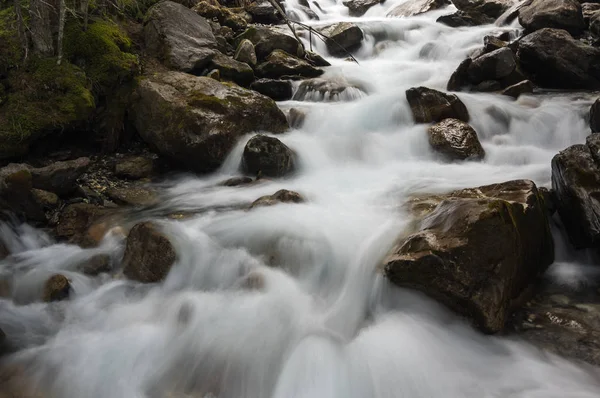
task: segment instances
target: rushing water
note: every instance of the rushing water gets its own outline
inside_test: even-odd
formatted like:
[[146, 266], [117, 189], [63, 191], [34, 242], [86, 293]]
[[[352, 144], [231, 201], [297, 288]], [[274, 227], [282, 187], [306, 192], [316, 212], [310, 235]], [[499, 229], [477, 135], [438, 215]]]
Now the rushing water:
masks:
[[[279, 137], [298, 153], [299, 172], [292, 178], [242, 188], [214, 187], [216, 182], [237, 174], [245, 139], [240, 141], [220, 171], [208, 177], [183, 176], [163, 183], [164, 209], [187, 210], [245, 203], [283, 188], [298, 191], [309, 200], [304, 204], [285, 204], [248, 211], [207, 212], [179, 221], [160, 221], [172, 238], [180, 258], [162, 285], [145, 286], [123, 279], [90, 278], [75, 271], [76, 264], [101, 252], [121, 257], [124, 241], [110, 234], [99, 248], [86, 250], [53, 242], [41, 232], [23, 225], [14, 231], [4, 226], [0, 233], [14, 255], [0, 264], [0, 272], [15, 279], [12, 299], [0, 301], [0, 326], [21, 350], [14, 359], [25, 366], [26, 374], [47, 393], [60, 398], [266, 397], [415, 398], [448, 397], [597, 397], [600, 387], [593, 372], [512, 339], [483, 336], [423, 296], [391, 286], [376, 269], [407, 223], [400, 206], [409, 194], [439, 192], [526, 177], [543, 186], [549, 186], [551, 156], [573, 143], [582, 143], [589, 130], [585, 117], [591, 97], [555, 94], [524, 96], [516, 101], [498, 95], [458, 93], [468, 108], [487, 155], [483, 162], [444, 163], [429, 149], [424, 125], [414, 125], [404, 92], [408, 88], [421, 85], [443, 90], [453, 69], [472, 51], [480, 46], [485, 35], [520, 28], [492, 26], [453, 29], [434, 22], [439, 16], [454, 11], [453, 7], [412, 18], [386, 19], [386, 12], [400, 2], [389, 1], [370, 9], [362, 19], [350, 18], [340, 1], [318, 0], [320, 21], [304, 21], [315, 26], [348, 19], [359, 23], [367, 36], [355, 63], [329, 57], [323, 43], [315, 41], [312, 46], [332, 62], [323, 78], [346, 82], [356, 88], [338, 101], [321, 102], [316, 94], [299, 101], [283, 102], [280, 106], [304, 109], [309, 113], [303, 127]], [[67, 302], [47, 304], [36, 301], [45, 278], [58, 270], [73, 280], [74, 296]], [[563, 265], [554, 268], [553, 277], [571, 282], [588, 278], [566, 253], [557, 253]], [[300, 16], [306, 15], [289, 0], [287, 9]]]

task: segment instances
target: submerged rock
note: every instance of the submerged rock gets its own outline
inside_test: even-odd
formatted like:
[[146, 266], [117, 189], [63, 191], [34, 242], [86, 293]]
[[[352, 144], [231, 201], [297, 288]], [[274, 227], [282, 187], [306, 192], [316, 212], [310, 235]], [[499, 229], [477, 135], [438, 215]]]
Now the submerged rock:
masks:
[[266, 61], [260, 64], [256, 69], [257, 75], [269, 78], [280, 78], [286, 76], [293, 76], [314, 77], [319, 76], [324, 73], [322, 70], [314, 67], [306, 61], [291, 55], [282, 50], [274, 50], [266, 59]]
[[175, 250], [167, 236], [163, 234], [158, 226], [151, 222], [143, 222], [134, 226], [131, 230], [128, 237], [123, 260], [123, 272], [127, 278], [144, 283], [154, 283], [162, 281], [167, 275], [177, 258]]
[[348, 7], [350, 16], [359, 17], [363, 15], [372, 7], [378, 4], [382, 3], [382, 0], [346, 0], [342, 2], [344, 6]]
[[408, 1], [401, 4], [396, 7], [390, 11], [387, 15], [389, 17], [408, 17], [417, 15], [431, 11], [439, 9], [451, 3], [449, 0], [416, 0], [414, 1]]
[[522, 94], [533, 93], [534, 87], [533, 83], [528, 80], [524, 80], [508, 87], [502, 91], [502, 95], [511, 96], [509, 97], [518, 98]]
[[545, 208], [534, 183], [525, 179], [457, 191], [444, 195], [414, 200], [414, 207], [427, 200], [419, 231], [401, 240], [384, 262], [385, 275], [396, 285], [421, 291], [471, 320], [485, 332], [492, 333], [502, 331], [515, 304], [526, 288], [553, 262], [554, 248]]
[[210, 26], [207, 20], [185, 6], [169, 1], [161, 1], [149, 10], [145, 19], [144, 30], [146, 49], [149, 53], [162, 61], [171, 68], [185, 72], [199, 72], [206, 67], [216, 52], [217, 42]]
[[49, 278], [46, 282], [44, 286], [43, 301], [48, 302], [62, 301], [63, 300], [68, 299], [71, 291], [71, 286], [68, 278], [61, 274], [55, 274]]
[[443, 93], [439, 91], [423, 87], [412, 88], [406, 91], [406, 97], [410, 106], [414, 118], [417, 123], [423, 123], [438, 122], [448, 118], [452, 118], [467, 122], [469, 121], [469, 115], [466, 107], [456, 95]]
[[276, 138], [258, 134], [251, 138], [245, 146], [242, 159], [242, 166], [244, 170], [252, 175], [256, 175], [260, 174], [271, 177], [279, 177], [284, 176], [294, 171], [294, 154], [292, 150]]
[[573, 34], [579, 34], [586, 28], [580, 3], [575, 0], [534, 0], [529, 4], [523, 6], [519, 11], [519, 22], [529, 33], [540, 29], [547, 28], [563, 29]]
[[272, 195], [268, 195], [261, 197], [252, 203], [250, 209], [258, 207], [271, 206], [280, 203], [302, 203], [306, 201], [303, 196], [296, 192], [283, 189], [278, 191]]
[[266, 131], [274, 133], [280, 133], [288, 129], [286, 117], [273, 100], [258, 93], [229, 84], [224, 84], [207, 77], [197, 77], [177, 72], [168, 72], [148, 78], [140, 83], [137, 91], [138, 97], [131, 110], [131, 115], [136, 128], [142, 138], [162, 154], [198, 172], [209, 172], [219, 167], [240, 136], [254, 131]]
[[441, 154], [449, 160], [477, 160], [485, 157], [485, 152], [478, 139], [476, 131], [468, 124], [456, 119], [445, 119], [440, 122], [430, 127], [428, 131], [429, 142], [433, 149]]
[[356, 24], [349, 22], [341, 22], [321, 29], [320, 32], [327, 37], [326, 42], [327, 48], [331, 55], [336, 56], [345, 56], [360, 48], [364, 36], [363, 32]]
[[547, 28], [539, 30], [524, 37], [517, 44], [517, 58], [523, 71], [529, 75], [531, 81], [540, 87], [570, 89], [600, 89], [600, 49], [585, 44], [576, 40], [565, 30], [551, 29]]

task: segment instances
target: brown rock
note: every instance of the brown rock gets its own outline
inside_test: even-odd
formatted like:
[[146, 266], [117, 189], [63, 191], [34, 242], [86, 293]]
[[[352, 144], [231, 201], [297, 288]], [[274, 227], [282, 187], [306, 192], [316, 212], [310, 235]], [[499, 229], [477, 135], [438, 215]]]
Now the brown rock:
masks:
[[78, 203], [67, 206], [60, 215], [56, 231], [58, 237], [69, 240], [72, 243], [77, 243], [89, 247], [97, 245], [109, 228], [109, 222], [102, 222], [112, 211], [106, 208], [84, 203]]
[[55, 274], [49, 278], [46, 282], [44, 286], [43, 301], [48, 302], [60, 301], [68, 299], [70, 294], [71, 288], [70, 282], [68, 278], [61, 274]]
[[58, 195], [64, 195], [73, 192], [77, 186], [77, 180], [81, 175], [87, 171], [90, 165], [90, 159], [86, 157], [82, 157], [74, 160], [58, 162], [55, 162], [48, 166], [40, 168], [31, 168], [32, 187], [39, 189], [52, 192]]
[[522, 94], [533, 93], [534, 87], [533, 83], [529, 80], [525, 80], [521, 82], [508, 87], [502, 91], [502, 95], [511, 96], [509, 97], [518, 98]]
[[466, 107], [462, 101], [455, 95], [442, 93], [442, 92], [424, 87], [412, 88], [406, 91], [406, 96], [413, 114], [414, 118], [417, 123], [423, 123], [438, 122], [444, 119], [451, 118], [457, 119], [465, 122], [469, 122], [469, 115]]
[[445, 119], [440, 122], [430, 127], [428, 131], [429, 142], [433, 149], [441, 154], [449, 160], [476, 160], [481, 159], [485, 156], [485, 152], [478, 139], [476, 131], [468, 124], [456, 119]]
[[259, 198], [251, 204], [250, 209], [258, 207], [267, 206], [271, 206], [280, 203], [302, 203], [306, 201], [300, 194], [296, 192], [282, 189], [278, 191], [272, 195], [267, 195]]
[[154, 170], [154, 160], [143, 156], [129, 156], [117, 161], [115, 165], [115, 174], [117, 177], [136, 180], [150, 177]]
[[251, 138], [245, 146], [242, 159], [242, 166], [244, 170], [252, 175], [257, 175], [260, 173], [265, 176], [274, 177], [282, 177], [294, 171], [295, 156], [292, 150], [275, 137], [271, 137], [259, 134]]

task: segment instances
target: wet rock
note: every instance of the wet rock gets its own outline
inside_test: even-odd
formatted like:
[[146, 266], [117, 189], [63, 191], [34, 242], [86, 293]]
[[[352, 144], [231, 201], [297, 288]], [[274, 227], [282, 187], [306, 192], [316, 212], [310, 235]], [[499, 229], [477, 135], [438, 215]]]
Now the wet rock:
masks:
[[254, 23], [269, 24], [277, 24], [283, 22], [283, 18], [268, 0], [256, 0], [245, 7], [245, 10], [252, 16]]
[[289, 54], [282, 50], [274, 50], [266, 59], [266, 61], [260, 64], [255, 70], [258, 76], [270, 78], [280, 78], [286, 76], [294, 76], [313, 77], [320, 76], [324, 72], [320, 69], [316, 68], [305, 61]]
[[518, 180], [470, 189], [456, 191], [449, 194], [416, 200], [415, 205], [428, 201], [428, 206], [421, 206], [422, 217], [418, 231], [404, 239], [396, 246], [384, 262], [385, 275], [396, 285], [421, 291], [471, 320], [485, 332], [492, 333], [502, 330], [511, 312], [525, 290], [553, 261], [554, 249], [545, 209], [534, 182], [524, 180]]
[[240, 43], [247, 38], [255, 47], [256, 54], [259, 61], [263, 60], [271, 54], [275, 50], [282, 50], [289, 54], [297, 56], [303, 56], [302, 49], [299, 42], [294, 37], [279, 31], [272, 27], [266, 27], [254, 26], [249, 28], [240, 35], [236, 37], [236, 43]]
[[216, 19], [220, 25], [227, 27], [235, 31], [246, 29], [247, 23], [245, 19], [239, 15], [236, 14], [226, 7], [221, 7], [216, 5], [210, 4], [206, 1], [200, 1], [193, 6], [192, 10], [201, 16], [209, 20]]
[[533, 83], [529, 80], [525, 80], [513, 85], [508, 87], [502, 91], [502, 95], [511, 96], [509, 97], [518, 98], [522, 94], [533, 93], [534, 87]]
[[182, 5], [169, 1], [161, 1], [150, 9], [145, 17], [144, 32], [146, 48], [148, 53], [165, 63], [168, 67], [185, 72], [199, 72], [205, 68], [216, 51], [217, 42], [210, 26], [206, 19]]
[[142, 207], [152, 206], [158, 204], [159, 199], [154, 190], [143, 186], [135, 185], [131, 185], [129, 186], [113, 187], [106, 190], [105, 193], [112, 201], [119, 205], [139, 206]]
[[59, 238], [68, 240], [72, 243], [76, 243], [86, 247], [90, 247], [96, 245], [102, 238], [104, 234], [99, 231], [105, 231], [105, 229], [92, 229], [95, 225], [99, 224], [102, 219], [110, 214], [112, 210], [102, 207], [85, 203], [76, 203], [67, 206], [60, 214], [58, 224], [56, 228], [56, 233]]
[[502, 89], [502, 85], [500, 82], [493, 80], [486, 80], [482, 82], [473, 87], [473, 91], [480, 92], [493, 92], [498, 91]]
[[299, 193], [283, 189], [278, 191], [274, 194], [261, 197], [252, 203], [250, 209], [258, 207], [271, 206], [280, 203], [302, 203], [306, 201]]
[[452, 14], [441, 16], [435, 21], [451, 27], [459, 27], [476, 26], [490, 24], [494, 22], [494, 18], [492, 18], [484, 14], [475, 11], [471, 11], [467, 12], [460, 10]]
[[347, 0], [342, 2], [344, 6], [348, 7], [350, 16], [359, 17], [363, 15], [372, 7], [383, 2], [380, 0]]
[[306, 112], [297, 108], [291, 108], [287, 114], [288, 122], [290, 127], [293, 128], [298, 129], [302, 127], [306, 118]]
[[32, 189], [31, 192], [33, 196], [34, 201], [38, 204], [44, 209], [47, 210], [54, 209], [58, 206], [60, 202], [59, 197], [55, 194], [51, 192], [46, 191], [37, 189]]
[[554, 191], [544, 187], [540, 187], [538, 190], [543, 200], [548, 213], [549, 217], [553, 215], [556, 211], [556, 199]]
[[77, 185], [76, 183], [78, 178], [87, 171], [90, 165], [90, 161], [88, 157], [84, 157], [73, 160], [59, 162], [55, 162], [48, 166], [40, 168], [31, 168], [32, 184], [34, 188], [45, 190], [61, 195], [69, 194], [75, 190]]
[[458, 67], [451, 76], [447, 85], [447, 91], [458, 91], [465, 87], [471, 85], [468, 76], [468, 71], [470, 66], [472, 62], [472, 58], [467, 58], [461, 62]]
[[114, 172], [117, 177], [133, 180], [137, 180], [150, 177], [154, 171], [154, 160], [144, 156], [129, 156], [122, 159], [120, 159], [116, 162]]
[[468, 124], [456, 119], [445, 119], [440, 122], [435, 124], [428, 129], [429, 142], [433, 149], [449, 160], [477, 160], [481, 159], [485, 156], [485, 152], [478, 139], [476, 131]]
[[145, 222], [136, 225], [132, 228], [127, 239], [127, 243], [123, 260], [123, 272], [127, 278], [144, 283], [154, 283], [162, 281], [167, 275], [176, 260], [176, 252], [169, 239], [161, 230], [158, 226], [150, 222]]
[[552, 187], [555, 192], [557, 203], [557, 209], [571, 242], [575, 248], [600, 248], [600, 168], [598, 163], [600, 146], [600, 136], [593, 134], [587, 137], [586, 145], [574, 145], [558, 153], [552, 160]]
[[314, 78], [301, 82], [294, 96], [294, 100], [301, 101], [329, 102], [330, 101], [349, 101], [366, 96], [366, 93], [358, 87], [349, 83], [342, 79], [330, 79]]
[[285, 101], [291, 99], [293, 94], [293, 90], [291, 81], [284, 80], [264, 79], [259, 79], [251, 84], [250, 88], [258, 92], [271, 98], [276, 101]]
[[467, 69], [467, 73], [469, 81], [474, 84], [478, 84], [486, 80], [495, 80], [503, 78], [511, 74], [516, 67], [516, 62], [514, 54], [511, 49], [505, 47], [505, 48], [498, 49], [474, 59]]
[[242, 159], [242, 166], [245, 171], [252, 175], [258, 175], [259, 173], [264, 176], [273, 177], [282, 177], [294, 171], [294, 154], [292, 150], [276, 138], [259, 134], [251, 138], [245, 146]]
[[103, 273], [108, 273], [112, 271], [112, 260], [110, 256], [106, 254], [99, 254], [92, 257], [84, 262], [77, 267], [83, 273], [89, 276], [95, 276], [99, 275]]
[[341, 22], [321, 29], [320, 32], [327, 37], [326, 42], [327, 48], [331, 55], [336, 56], [346, 56], [350, 53], [360, 48], [364, 35], [361, 29], [356, 24], [349, 22]]
[[396, 7], [390, 11], [387, 15], [389, 17], [408, 17], [417, 15], [442, 8], [451, 3], [449, 0], [416, 0], [412, 1], [405, 2]]
[[253, 43], [249, 40], [245, 39], [240, 42], [237, 48], [234, 57], [235, 60], [245, 63], [253, 67], [257, 65], [257, 57]]
[[590, 108], [589, 117], [589, 122], [592, 133], [600, 133], [600, 98], [594, 102]]
[[4, 219], [8, 214], [12, 214], [20, 219], [32, 222], [46, 222], [46, 217], [42, 208], [36, 200], [32, 190], [32, 177], [29, 165], [10, 164], [0, 169], [0, 219]]
[[529, 75], [531, 81], [540, 87], [570, 89], [600, 89], [600, 49], [585, 44], [572, 38], [568, 31], [553, 29], [541, 29], [524, 37], [518, 41], [516, 55], [522, 70]]
[[67, 277], [61, 274], [55, 274], [49, 278], [46, 282], [44, 286], [43, 297], [43, 301], [47, 302], [51, 302], [60, 301], [68, 299], [71, 291], [71, 287], [70, 282]]
[[412, 88], [406, 91], [406, 97], [410, 106], [414, 118], [417, 123], [423, 123], [438, 122], [448, 118], [452, 118], [467, 122], [469, 121], [469, 115], [466, 107], [456, 95], [448, 94], [424, 87]]
[[320, 67], [331, 66], [331, 64], [321, 56], [319, 54], [312, 52], [309, 49], [305, 54], [305, 59], [311, 63], [314, 66]]
[[235, 144], [239, 137], [253, 131], [266, 131], [274, 133], [280, 133], [288, 129], [286, 117], [273, 100], [260, 94], [231, 85], [227, 85], [206, 77], [197, 77], [177, 72], [167, 72], [144, 80], [140, 83], [137, 92], [138, 99], [133, 105], [130, 113], [135, 126], [143, 139], [165, 156], [198, 172], [209, 172], [219, 167]]
[[502, 40], [494, 36], [489, 35], [484, 37], [484, 51], [486, 54], [491, 52], [497, 50], [507, 47], [508, 44], [507, 41]]
[[544, 28], [564, 29], [572, 34], [580, 34], [585, 28], [581, 6], [579, 2], [575, 0], [534, 0], [529, 4], [523, 6], [519, 11], [519, 22], [529, 33]]
[[247, 87], [254, 81], [254, 72], [250, 66], [246, 63], [237, 61], [234, 59], [220, 53], [216, 53], [212, 58], [208, 66], [209, 69], [215, 69], [219, 71], [220, 80], [232, 81], [239, 85]]
[[513, 0], [451, 0], [458, 10], [471, 13], [472, 12], [477, 12], [495, 19], [499, 17], [518, 1]]
[[255, 181], [250, 177], [244, 176], [242, 177], [233, 177], [224, 181], [217, 185], [222, 186], [233, 187], [247, 185]]

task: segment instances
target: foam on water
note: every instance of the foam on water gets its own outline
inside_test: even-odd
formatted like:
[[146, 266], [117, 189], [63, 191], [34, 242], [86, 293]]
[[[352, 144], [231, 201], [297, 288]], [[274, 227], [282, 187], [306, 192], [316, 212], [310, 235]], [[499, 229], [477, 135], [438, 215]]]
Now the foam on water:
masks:
[[[398, 0], [375, 6], [362, 18], [351, 18], [341, 1], [319, 0], [320, 10], [313, 6], [321, 21], [303, 21], [318, 26], [343, 19], [358, 22], [365, 33], [365, 42], [357, 54], [359, 64], [329, 57], [333, 65], [322, 78], [342, 78], [364, 88], [367, 95], [353, 95], [340, 102], [286, 101], [281, 108], [300, 107], [308, 112], [304, 127], [278, 137], [298, 154], [298, 171], [293, 177], [241, 188], [215, 187], [215, 183], [238, 173], [242, 150], [250, 135], [240, 141], [218, 173], [206, 177], [184, 176], [161, 183], [166, 195], [161, 207], [170, 210], [193, 210], [247, 203], [283, 188], [298, 191], [309, 200], [303, 204], [285, 204], [252, 210], [208, 211], [181, 221], [161, 221], [178, 251], [178, 261], [163, 284], [143, 286], [124, 279], [90, 278], [78, 272], [76, 266], [98, 254], [122, 255], [123, 241], [109, 236], [98, 249], [86, 249], [55, 243], [41, 232], [22, 225], [17, 231], [2, 225], [0, 235], [13, 255], [0, 263], [0, 274], [13, 280], [16, 287], [11, 298], [0, 300], [0, 326], [21, 351], [10, 359], [25, 364], [28, 376], [52, 396], [66, 398], [261, 397], [420, 398], [443, 397], [597, 397], [600, 390], [596, 372], [540, 351], [518, 341], [480, 335], [428, 298], [391, 286], [377, 268], [408, 222], [400, 207], [408, 196], [524, 178], [549, 186], [551, 157], [569, 145], [583, 142], [589, 130], [585, 116], [592, 98], [559, 95], [523, 96], [517, 101], [497, 95], [457, 93], [467, 106], [487, 156], [482, 162], [444, 163], [429, 149], [424, 125], [414, 125], [404, 92], [414, 85], [442, 89], [461, 60], [481, 45], [484, 35], [515, 28], [491, 26], [454, 29], [435, 23], [438, 16], [454, 11], [453, 7], [412, 18], [384, 18]], [[582, 286], [598, 275], [559, 244], [560, 253], [549, 275], [572, 287]], [[70, 301], [45, 305], [36, 301], [45, 278], [58, 270], [72, 279], [75, 293]], [[307, 16], [293, 0], [288, 0], [287, 8], [303, 18]], [[325, 44], [314, 40], [312, 47], [327, 57]]]

